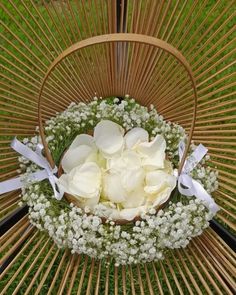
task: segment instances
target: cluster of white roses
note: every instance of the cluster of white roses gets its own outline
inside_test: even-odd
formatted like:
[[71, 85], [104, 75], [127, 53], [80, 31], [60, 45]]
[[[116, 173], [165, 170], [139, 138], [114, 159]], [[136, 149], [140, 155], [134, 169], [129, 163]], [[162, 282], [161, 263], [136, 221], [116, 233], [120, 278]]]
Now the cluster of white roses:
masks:
[[[67, 202], [64, 198], [59, 202], [53, 198], [53, 193], [48, 181], [32, 183], [27, 179], [27, 175], [39, 168], [23, 157], [19, 157], [20, 167], [20, 173], [25, 172], [25, 187], [22, 192], [22, 200], [19, 205], [26, 203], [29, 207], [29, 217], [32, 223], [41, 230], [46, 230], [59, 247], [68, 247], [73, 252], [83, 253], [98, 258], [113, 257], [117, 265], [144, 262], [162, 259], [165, 249], [185, 247], [193, 236], [199, 235], [208, 226], [208, 222], [213, 216], [200, 200], [178, 196], [177, 200], [184, 200], [175, 204], [169, 203], [165, 209], [157, 212], [154, 208], [149, 208], [147, 212], [140, 211], [142, 220], [122, 226], [116, 224], [109, 217], [106, 223], [102, 223], [102, 217], [119, 212], [125, 209], [133, 209], [126, 204], [131, 192], [128, 185], [122, 176], [122, 172], [130, 177], [130, 183], [138, 184], [139, 176], [138, 168], [144, 170], [143, 187], [143, 196], [148, 205], [161, 202], [165, 200], [157, 192], [164, 190], [167, 185], [160, 182], [160, 187], [153, 186], [153, 180], [156, 185], [157, 172], [167, 173], [174, 183], [173, 169], [165, 158], [163, 151], [166, 143], [167, 157], [176, 168], [178, 164], [178, 146], [180, 141], [186, 137], [184, 130], [181, 126], [164, 121], [152, 106], [150, 110], [145, 107], [141, 106], [132, 99], [126, 99], [120, 102], [117, 98], [99, 101], [96, 97], [95, 100], [87, 104], [82, 103], [72, 104], [68, 109], [46, 122], [46, 135], [53, 158], [59, 161], [65, 148], [73, 149], [72, 141], [78, 134], [85, 133], [94, 128], [101, 120], [111, 120], [123, 127], [117, 127], [121, 135], [122, 148], [116, 152], [110, 152], [99, 145], [99, 137], [81, 136], [75, 141], [76, 149], [80, 150], [82, 157], [75, 159], [72, 153], [63, 164], [65, 172], [68, 176], [74, 168], [66, 168], [66, 164], [79, 166], [94, 163], [100, 170], [100, 175], [97, 192], [93, 187], [92, 194], [96, 191], [99, 196], [99, 202], [96, 206], [95, 198], [88, 194], [89, 198], [82, 198], [76, 187], [76, 195], [82, 203], [91, 201], [90, 206], [86, 205], [83, 210]], [[202, 160], [191, 173], [195, 179], [203, 184], [204, 188], [211, 192], [215, 190], [218, 184], [216, 177], [217, 173]], [[40, 140], [38, 136], [23, 139], [24, 144], [35, 150]], [[149, 162], [151, 150], [150, 145], [163, 155], [160, 162]], [[117, 190], [107, 191], [108, 186], [103, 185], [103, 178], [106, 184], [110, 181], [118, 185]], [[137, 162], [133, 161], [129, 164], [125, 154], [130, 152], [136, 156]], [[139, 198], [133, 202], [131, 198], [133, 208], [138, 207]], [[85, 180], [84, 185], [80, 190], [85, 188], [85, 192], [90, 193]], [[128, 174], [130, 168], [137, 172]], [[145, 130], [153, 136], [149, 138]], [[121, 218], [132, 218], [130, 215]], [[167, 199], [168, 193], [164, 192]], [[115, 202], [117, 197], [120, 202]], [[122, 192], [117, 193], [119, 188]]]
[[70, 194], [77, 198], [82, 208], [87, 206], [91, 209], [100, 202], [105, 208], [105, 216], [114, 219], [122, 219], [131, 220], [136, 216], [146, 211], [151, 207], [156, 207], [166, 201], [169, 197], [176, 184], [176, 179], [170, 162], [165, 157], [166, 142], [162, 135], [158, 135], [151, 141], [149, 141], [149, 135], [147, 131], [137, 126], [126, 133], [120, 125], [108, 120], [101, 120], [95, 127], [94, 132], [94, 136], [83, 134], [78, 135], [72, 143], [62, 159], [62, 167], [65, 173], [59, 178], [59, 183], [63, 188], [65, 192]]

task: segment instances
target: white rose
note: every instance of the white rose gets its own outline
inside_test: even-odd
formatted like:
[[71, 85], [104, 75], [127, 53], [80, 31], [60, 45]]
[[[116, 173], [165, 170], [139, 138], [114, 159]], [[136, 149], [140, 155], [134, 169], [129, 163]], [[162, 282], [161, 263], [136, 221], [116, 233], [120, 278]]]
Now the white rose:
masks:
[[136, 127], [127, 132], [125, 136], [124, 135], [125, 145], [127, 149], [131, 149], [135, 148], [136, 145], [142, 142], [148, 142], [149, 138], [149, 134], [148, 133], [145, 129], [138, 127]]
[[132, 192], [138, 189], [139, 188], [144, 186], [144, 184], [145, 172], [143, 168], [132, 168], [126, 167], [126, 169], [122, 171], [122, 172], [120, 175], [122, 185], [125, 189], [128, 192]]
[[104, 208], [107, 208], [104, 211], [103, 209], [104, 217], [109, 217], [115, 220], [122, 219], [129, 220], [129, 221], [134, 219], [135, 217], [141, 215], [139, 214], [147, 212], [147, 207], [145, 206], [141, 206], [133, 208], [127, 208], [119, 210], [115, 208], [113, 208], [109, 202], [104, 202], [103, 204]]
[[78, 199], [79, 203], [79, 206], [82, 208], [89, 207], [90, 209], [94, 209], [95, 206], [99, 203], [100, 195], [99, 193], [98, 195], [92, 198], [80, 198]]

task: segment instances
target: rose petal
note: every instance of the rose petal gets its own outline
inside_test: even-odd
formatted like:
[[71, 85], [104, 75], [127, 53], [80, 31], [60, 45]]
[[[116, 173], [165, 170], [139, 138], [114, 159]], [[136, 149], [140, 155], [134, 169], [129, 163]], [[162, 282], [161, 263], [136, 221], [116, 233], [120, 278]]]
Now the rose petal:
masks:
[[119, 210], [115, 209], [110, 209], [110, 211], [107, 211], [106, 214], [107, 214], [106, 216], [114, 220], [116, 220], [121, 219], [120, 212]]
[[154, 139], [154, 140], [150, 142], [140, 143], [137, 148], [139, 152], [142, 156], [143, 157], [142, 164], [148, 169], [164, 168], [165, 152], [166, 147], [166, 143], [164, 137], [161, 135], [157, 135]]
[[163, 190], [163, 191], [158, 194], [153, 202], [153, 207], [159, 206], [160, 205], [164, 203], [168, 200], [173, 189], [174, 188], [168, 187]]
[[111, 121], [107, 120], [101, 120], [96, 126], [94, 130], [94, 136], [95, 142], [100, 151], [103, 152], [106, 157], [109, 157], [122, 150], [124, 140], [123, 137], [124, 133], [124, 129], [119, 125]]
[[89, 146], [85, 145], [81, 145], [77, 147], [72, 149], [68, 149], [68, 150], [63, 157], [61, 163], [64, 172], [68, 173], [74, 168], [80, 165], [85, 162], [88, 157], [95, 154], [93, 148]]
[[119, 210], [111, 208], [108, 208], [105, 212], [105, 217], [107, 218], [111, 218], [112, 220], [116, 220], [121, 219], [120, 212]]
[[63, 157], [62, 162], [61, 162], [63, 170], [67, 173], [68, 173], [74, 168], [80, 165], [86, 161], [94, 161], [96, 158], [96, 153], [97, 149], [94, 140], [92, 136], [85, 134], [81, 134], [77, 136], [76, 137]]
[[146, 180], [146, 184], [147, 184], [144, 188], [144, 192], [148, 193], [147, 202], [149, 205], [153, 205], [155, 207], [162, 204], [163, 203], [168, 200], [173, 189], [175, 188], [176, 184], [176, 177], [167, 173], [163, 171], [158, 170], [156, 171], [152, 171], [148, 173], [147, 172]]
[[149, 194], [155, 194], [163, 188], [164, 185], [165, 187], [167, 183], [166, 181], [166, 177], [167, 177], [166, 173], [160, 170], [155, 170], [157, 171], [151, 171], [146, 174], [146, 186], [144, 187], [144, 191]]
[[87, 198], [94, 198], [100, 195], [101, 179], [101, 172], [100, 168], [96, 165], [96, 163], [91, 162], [87, 162], [71, 170], [68, 174], [64, 174], [59, 178], [59, 182], [63, 187], [65, 191], [66, 192], [80, 197]]
[[164, 160], [164, 167], [163, 171], [164, 171], [169, 174], [173, 175], [174, 173], [174, 172], [171, 162], [167, 160]]
[[167, 187], [171, 187], [172, 189], [175, 187], [176, 183], [176, 178], [173, 176], [161, 170], [154, 170], [156, 171], [151, 171], [146, 174], [146, 186], [144, 187], [144, 191], [149, 194], [156, 194], [158, 193]]
[[137, 168], [141, 167], [141, 160], [139, 155], [134, 151], [129, 150], [125, 150], [121, 155], [116, 155], [109, 159], [107, 159], [107, 169], [109, 169], [115, 172], [121, 172], [128, 167], [131, 168]]
[[149, 138], [149, 136], [148, 132], [144, 129], [139, 127], [136, 127], [127, 132], [124, 138], [125, 142], [126, 148], [131, 149], [136, 145], [142, 142], [148, 142]]
[[143, 186], [145, 175], [144, 170], [141, 168], [126, 168], [121, 174], [121, 181], [122, 185], [128, 193], [129, 192], [133, 191], [138, 187], [139, 187]]
[[96, 197], [90, 198], [80, 198], [80, 204], [79, 204], [81, 208], [89, 207], [90, 209], [94, 209], [94, 207], [98, 204], [100, 197], [98, 194]]
[[112, 202], [108, 201], [103, 201], [102, 198], [100, 203], [102, 206], [103, 211], [104, 209], [105, 208], [110, 210], [111, 209], [116, 209], [116, 205]]
[[110, 200], [110, 201], [115, 203], [119, 203], [124, 201], [126, 196], [126, 192], [122, 186], [121, 181], [120, 175], [118, 174], [113, 173], [113, 174], [106, 173], [104, 176], [103, 181], [103, 195]]
[[144, 213], [146, 209], [146, 206], [139, 206], [141, 207], [133, 208], [124, 209], [120, 211], [120, 216], [122, 219], [129, 220], [129, 221], [134, 219], [135, 217], [140, 215], [143, 211]]
[[[98, 151], [93, 159], [94, 163], [95, 161], [99, 167], [104, 169], [105, 170], [107, 165], [107, 161], [106, 158], [104, 158], [103, 154], [102, 154]], [[87, 161], [91, 159], [89, 158], [88, 158]]]
[[146, 195], [144, 191], [143, 186], [139, 186], [141, 187], [137, 187], [135, 190], [128, 194], [128, 195], [125, 201], [121, 203], [124, 208], [133, 208], [138, 207], [144, 204], [146, 197]]
[[87, 134], [81, 134], [77, 136], [76, 137], [73, 141], [69, 148], [69, 150], [72, 149], [74, 149], [81, 145], [91, 146], [89, 147], [96, 149], [96, 145], [93, 137]]

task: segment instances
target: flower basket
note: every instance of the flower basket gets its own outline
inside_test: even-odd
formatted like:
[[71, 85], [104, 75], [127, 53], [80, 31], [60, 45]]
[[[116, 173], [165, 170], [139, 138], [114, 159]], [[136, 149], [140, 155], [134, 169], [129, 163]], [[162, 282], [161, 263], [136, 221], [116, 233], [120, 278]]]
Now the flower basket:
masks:
[[[199, 235], [208, 226], [208, 222], [219, 209], [206, 189], [213, 191], [217, 183], [215, 174], [210, 167], [204, 168], [206, 149], [203, 145], [190, 148], [196, 118], [197, 100], [196, 83], [190, 67], [183, 55], [171, 45], [161, 40], [149, 36], [134, 34], [110, 34], [93, 37], [79, 42], [66, 49], [50, 65], [40, 87], [38, 101], [38, 118], [40, 138], [24, 139], [26, 146], [15, 139], [11, 146], [24, 157], [19, 159], [26, 167], [25, 180], [19, 183], [23, 190], [23, 199], [29, 205], [31, 223], [42, 230], [46, 230], [58, 246], [71, 249], [72, 253], [83, 253], [96, 258], [114, 258], [116, 266], [163, 259], [164, 249], [186, 247], [192, 237]], [[101, 76], [97, 84], [90, 79], [89, 87], [85, 93], [82, 72], [78, 72], [81, 88], [71, 88], [70, 95], [88, 95], [87, 92], [101, 89], [99, 93], [108, 99], [96, 98], [86, 103], [71, 102], [69, 106], [65, 92], [57, 93], [55, 86], [65, 82], [61, 71], [80, 59], [86, 59], [86, 72], [92, 75], [98, 70]], [[165, 96], [155, 101], [148, 109], [149, 96], [152, 97], [161, 86], [156, 89], [156, 75], [162, 75], [155, 68], [160, 57], [170, 61], [184, 79], [185, 85], [179, 89], [179, 84], [170, 85], [169, 101]], [[163, 109], [177, 99], [181, 107], [185, 107], [185, 99], [174, 98], [175, 90], [190, 94], [185, 116], [189, 126], [185, 131], [180, 125], [165, 121], [155, 107]], [[135, 76], [135, 71], [141, 71], [142, 56], [138, 57], [140, 65], [133, 68], [132, 58], [149, 49], [155, 57], [151, 64], [152, 69], [142, 75], [143, 80], [139, 82], [149, 90], [149, 94], [143, 94], [142, 87], [136, 84], [135, 78], [124, 77], [125, 64]], [[111, 63], [104, 59], [111, 49], [122, 60], [121, 64]], [[136, 96], [137, 101], [128, 95], [123, 95], [128, 92]], [[112, 96], [116, 93], [124, 96], [119, 98]], [[16, 185], [5, 183], [6, 187]], [[95, 56], [96, 62], [89, 60]], [[215, 180], [209, 181], [212, 174]], [[55, 96], [50, 95], [52, 88]], [[95, 64], [102, 67], [97, 70]], [[107, 79], [111, 79], [106, 88]], [[194, 172], [198, 180], [193, 179]], [[41, 140], [43, 145], [37, 143]], [[123, 83], [119, 80], [123, 77]]]

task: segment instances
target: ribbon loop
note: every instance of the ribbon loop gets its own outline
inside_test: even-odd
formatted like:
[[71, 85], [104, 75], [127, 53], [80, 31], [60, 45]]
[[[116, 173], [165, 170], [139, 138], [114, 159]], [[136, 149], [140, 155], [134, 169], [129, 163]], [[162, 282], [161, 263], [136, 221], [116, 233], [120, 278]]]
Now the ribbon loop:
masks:
[[[178, 177], [178, 189], [180, 193], [188, 197], [193, 196], [203, 201], [205, 201], [207, 208], [214, 213], [215, 213], [220, 209], [218, 205], [216, 204], [214, 200], [207, 192], [200, 183], [192, 178], [189, 174], [196, 166], [202, 159], [206, 154], [208, 150], [206, 147], [201, 144], [200, 144], [189, 157], [187, 160], [186, 158], [182, 171]], [[181, 160], [183, 156], [185, 148], [185, 144], [182, 140], [179, 145], [179, 158], [181, 162]]]
[[[52, 169], [48, 161], [44, 158], [42, 154], [43, 147], [40, 143], [36, 147], [36, 151], [31, 150], [28, 146], [25, 145], [15, 138], [14, 139], [11, 144], [11, 147], [16, 151], [23, 156], [36, 164], [44, 170], [37, 171], [28, 175], [29, 179], [34, 180], [41, 181], [45, 179], [48, 179], [52, 187], [54, 193], [54, 197], [59, 200], [63, 197], [64, 192], [61, 187], [57, 186], [58, 178], [53, 174], [57, 173], [57, 166]], [[14, 190], [22, 188], [24, 185], [22, 181], [21, 177], [16, 177], [18, 178], [8, 180], [0, 183], [0, 194], [5, 193]]]
[[193, 196], [194, 194], [193, 187], [193, 183], [192, 179], [189, 175], [185, 174], [180, 174], [178, 180], [178, 189], [180, 193], [186, 196]]

